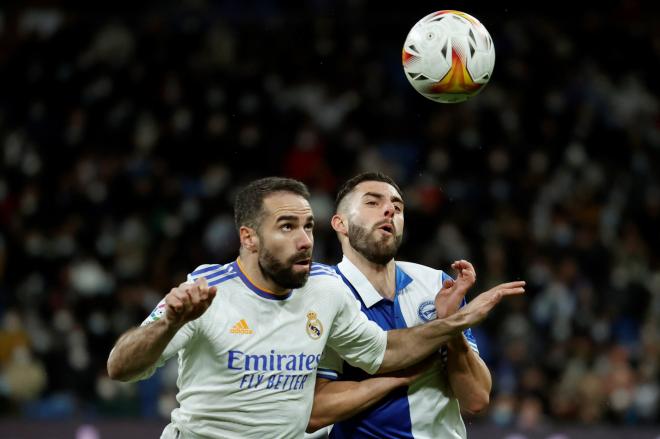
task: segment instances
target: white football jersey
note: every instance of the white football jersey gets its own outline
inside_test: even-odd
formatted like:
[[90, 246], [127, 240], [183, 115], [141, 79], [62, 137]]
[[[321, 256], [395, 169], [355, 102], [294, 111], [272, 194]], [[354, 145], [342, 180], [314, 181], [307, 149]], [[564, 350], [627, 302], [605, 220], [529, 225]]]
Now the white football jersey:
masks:
[[[172, 414], [172, 422], [165, 430], [179, 429], [181, 438], [291, 438], [302, 437], [311, 412], [317, 367], [326, 344], [338, 352], [352, 364], [370, 373], [377, 371], [382, 361], [386, 346], [386, 333], [362, 314], [357, 303], [346, 290], [346, 286], [331, 268], [313, 263], [307, 284], [283, 296], [275, 295], [256, 286], [241, 270], [240, 261], [224, 265], [202, 265], [188, 276], [189, 282], [204, 276], [210, 285], [218, 287], [217, 295], [203, 316], [183, 326], [168, 345], [157, 364], [139, 379], [148, 377], [169, 358], [178, 353], [179, 370], [177, 399], [180, 405]], [[142, 325], [161, 319], [166, 306], [162, 301]]]

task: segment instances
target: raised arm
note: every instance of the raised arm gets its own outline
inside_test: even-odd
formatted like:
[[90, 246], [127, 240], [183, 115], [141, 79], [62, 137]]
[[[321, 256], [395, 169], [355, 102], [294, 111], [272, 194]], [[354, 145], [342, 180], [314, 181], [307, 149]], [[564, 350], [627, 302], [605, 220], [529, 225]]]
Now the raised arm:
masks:
[[205, 278], [200, 278], [193, 283], [184, 282], [169, 292], [165, 298], [165, 310], [164, 317], [150, 324], [129, 330], [119, 338], [109, 356], [107, 363], [108, 376], [113, 379], [121, 381], [130, 381], [143, 375], [154, 367], [170, 342], [180, 329], [187, 323], [200, 317], [210, 305], [216, 293], [216, 287], [209, 287]]
[[411, 328], [388, 331], [387, 344], [384, 358], [377, 373], [382, 373], [405, 368], [420, 361], [435, 352], [443, 345], [459, 334], [464, 330], [481, 322], [503, 297], [524, 293], [525, 281], [516, 281], [499, 285], [479, 295], [455, 313], [442, 319], [437, 319], [428, 323]]
[[[490, 373], [486, 365], [475, 350], [469, 346], [465, 333], [453, 338], [446, 344], [447, 354], [447, 370], [448, 380], [454, 396], [458, 401], [462, 410], [472, 414], [480, 412], [488, 406], [492, 382]], [[456, 272], [456, 281], [450, 280], [444, 280], [441, 291], [436, 295], [435, 303], [437, 318], [441, 319], [453, 314], [458, 310], [465, 297], [466, 292], [476, 281], [476, 271], [470, 262], [463, 260], [452, 263], [452, 267]]]

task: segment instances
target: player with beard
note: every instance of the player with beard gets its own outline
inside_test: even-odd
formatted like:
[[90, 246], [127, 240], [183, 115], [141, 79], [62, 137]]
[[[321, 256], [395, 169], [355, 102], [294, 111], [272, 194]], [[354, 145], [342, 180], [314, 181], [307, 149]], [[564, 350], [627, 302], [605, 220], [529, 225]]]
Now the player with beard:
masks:
[[[312, 413], [308, 430], [312, 432], [333, 423], [330, 438], [465, 438], [467, 433], [459, 409], [474, 413], [488, 406], [491, 378], [487, 367], [479, 356], [476, 341], [468, 329], [449, 341], [434, 361], [428, 361], [426, 366], [387, 376], [372, 377], [346, 363], [330, 348], [326, 351], [319, 367]], [[453, 314], [465, 300], [464, 295], [477, 279], [474, 269], [468, 261], [457, 261], [451, 266], [459, 273], [456, 282], [443, 272], [417, 264], [394, 260], [402, 240], [404, 221], [404, 204], [400, 189], [392, 179], [380, 173], [365, 173], [348, 180], [338, 192], [332, 225], [339, 238], [344, 256], [341, 262], [334, 268], [348, 286], [367, 317], [386, 330], [410, 327]]]
[[353, 365], [370, 373], [391, 371], [407, 367], [427, 357], [462, 330], [482, 320], [503, 296], [523, 293], [522, 283], [504, 284], [484, 293], [456, 316], [411, 329], [385, 332], [361, 313], [337, 273], [325, 266], [311, 262], [314, 222], [307, 189], [302, 183], [290, 179], [271, 177], [254, 181], [239, 192], [235, 202], [235, 217], [241, 245], [238, 258], [231, 263], [202, 265], [189, 274], [187, 281], [172, 289], [140, 327], [128, 331], [119, 338], [108, 359], [108, 373], [113, 380], [132, 381], [148, 377], [171, 356], [178, 355], [178, 407], [172, 413], [171, 423], [164, 430], [162, 438], [289, 438], [302, 437], [310, 415], [317, 367], [326, 344]]

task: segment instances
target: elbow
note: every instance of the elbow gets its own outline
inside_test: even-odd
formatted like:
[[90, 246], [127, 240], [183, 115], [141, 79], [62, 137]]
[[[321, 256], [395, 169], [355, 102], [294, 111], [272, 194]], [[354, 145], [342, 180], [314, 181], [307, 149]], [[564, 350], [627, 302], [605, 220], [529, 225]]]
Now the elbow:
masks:
[[312, 416], [310, 419], [306, 428], [306, 433], [312, 433], [320, 429], [321, 428], [325, 427], [325, 426], [322, 421], [322, 420], [317, 417]]
[[122, 374], [120, 369], [109, 359], [107, 363], [107, 373], [109, 377], [113, 380], [123, 381], [122, 378]]
[[488, 393], [484, 392], [474, 396], [470, 400], [465, 402], [462, 406], [464, 412], [470, 415], [477, 415], [483, 413], [488, 407], [490, 402], [490, 398]]
[[114, 360], [112, 355], [112, 353], [108, 359], [106, 367], [108, 375], [112, 380], [115, 380], [125, 382], [129, 380], [130, 378], [126, 372], [118, 363], [118, 362]]

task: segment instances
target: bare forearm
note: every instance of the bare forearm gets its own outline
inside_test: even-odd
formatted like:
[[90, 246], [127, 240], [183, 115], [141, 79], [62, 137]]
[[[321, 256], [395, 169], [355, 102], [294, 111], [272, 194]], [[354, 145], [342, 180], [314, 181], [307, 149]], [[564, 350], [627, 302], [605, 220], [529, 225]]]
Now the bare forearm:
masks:
[[394, 330], [388, 331], [387, 348], [378, 373], [383, 373], [405, 368], [417, 363], [432, 354], [438, 351], [441, 346], [450, 340], [463, 329], [464, 325], [461, 315], [457, 313], [444, 319], [439, 319], [416, 327], [400, 330]]
[[387, 346], [383, 361], [378, 372], [382, 373], [407, 367], [418, 362], [439, 349], [442, 344], [446, 343], [455, 336], [460, 335], [461, 331], [482, 321], [499, 301], [506, 296], [524, 293], [524, 281], [516, 281], [499, 285], [479, 295], [469, 303], [453, 314], [441, 319], [437, 319], [420, 326], [399, 330], [388, 331]]
[[111, 352], [107, 364], [108, 373], [110, 378], [122, 381], [127, 381], [140, 375], [153, 366], [158, 360], [168, 344], [179, 328], [169, 324], [163, 319], [143, 327], [139, 327], [129, 331], [122, 335]]
[[479, 355], [470, 348], [464, 336], [462, 335], [450, 341], [447, 345], [448, 352], [447, 363], [447, 367], [449, 382], [454, 395], [457, 398], [462, 409], [469, 413], [477, 413], [485, 409], [489, 402], [489, 397], [492, 385], [491, 375], [487, 367]]
[[370, 407], [383, 398], [394, 389], [406, 385], [407, 380], [395, 377], [375, 377], [362, 381], [338, 381], [318, 380], [315, 391], [312, 411], [308, 425], [307, 431], [312, 432], [324, 427], [346, 419], [355, 415]]

